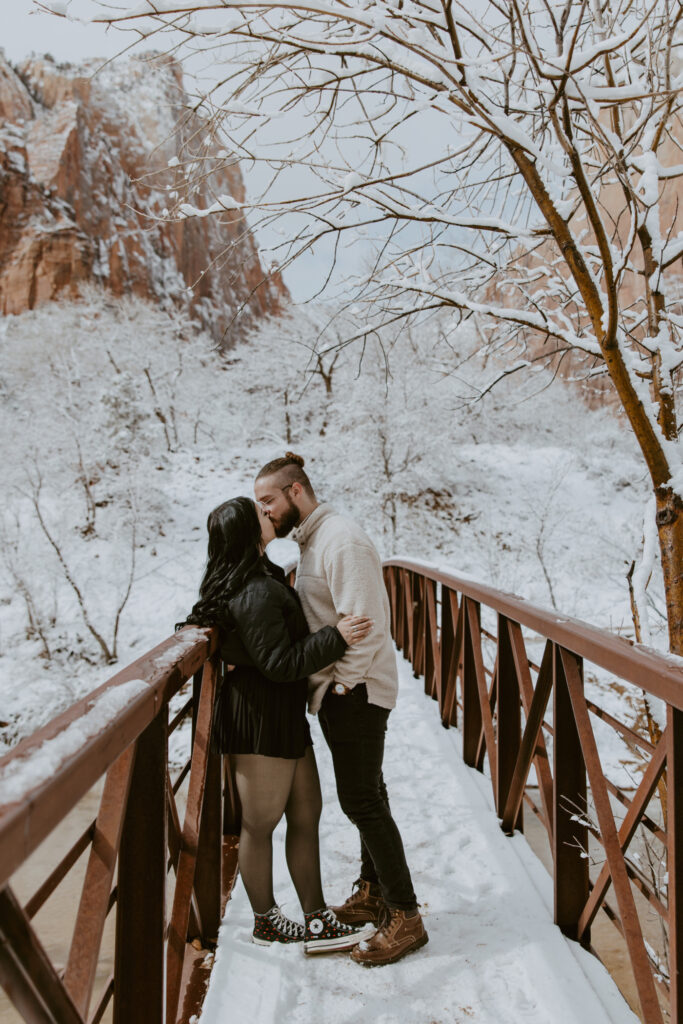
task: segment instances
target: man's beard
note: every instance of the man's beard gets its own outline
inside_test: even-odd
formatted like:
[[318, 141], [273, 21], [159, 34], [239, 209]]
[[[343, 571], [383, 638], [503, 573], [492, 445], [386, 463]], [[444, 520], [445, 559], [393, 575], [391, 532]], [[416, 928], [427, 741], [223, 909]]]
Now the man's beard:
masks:
[[281, 538], [286, 537], [298, 523], [300, 518], [300, 513], [292, 501], [287, 496], [288, 507], [285, 513], [277, 520], [271, 518], [276, 537]]

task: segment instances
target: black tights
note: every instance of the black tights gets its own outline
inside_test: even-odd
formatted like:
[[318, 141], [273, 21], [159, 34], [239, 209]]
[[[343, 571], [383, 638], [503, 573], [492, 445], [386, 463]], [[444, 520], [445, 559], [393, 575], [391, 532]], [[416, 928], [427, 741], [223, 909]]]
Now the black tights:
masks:
[[242, 822], [239, 846], [239, 869], [254, 913], [265, 914], [275, 903], [272, 874], [272, 833], [284, 814], [287, 822], [286, 849], [287, 865], [304, 913], [316, 911], [325, 905], [320, 874], [318, 827], [322, 806], [322, 797], [313, 748], [308, 746], [303, 758], [296, 760], [249, 754], [232, 755], [236, 784], [242, 807]]

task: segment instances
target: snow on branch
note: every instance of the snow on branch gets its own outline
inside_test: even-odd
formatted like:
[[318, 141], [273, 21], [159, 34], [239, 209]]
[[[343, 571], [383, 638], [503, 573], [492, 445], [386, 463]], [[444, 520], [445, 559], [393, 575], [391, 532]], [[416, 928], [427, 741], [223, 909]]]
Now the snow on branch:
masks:
[[[439, 305], [499, 323], [506, 337], [536, 358], [538, 344], [551, 337], [584, 360], [587, 377], [600, 365], [610, 377], [656, 487], [672, 487], [682, 465], [676, 407], [682, 358], [683, 244], [676, 189], [682, 173], [681, 77], [677, 60], [682, 13], [664, 0], [610, 0], [605, 4], [567, 4], [561, 9], [540, 0], [505, 5], [483, 0], [474, 13], [466, 0], [438, 4], [435, 0], [298, 0], [147, 0], [114, 8], [98, 0], [71, 0], [66, 15], [135, 29], [142, 38], [179, 55], [205, 53], [216, 71], [208, 88], [196, 82], [196, 108], [209, 118], [211, 135], [259, 176], [243, 206], [255, 230], [269, 239], [274, 262], [280, 269], [332, 239], [331, 279], [342, 242], [362, 237], [368, 258], [355, 276], [355, 294], [366, 298], [359, 335]], [[193, 200], [194, 189], [212, 175], [197, 140], [190, 140], [177, 174], [169, 217], [206, 217], [226, 211], [224, 196], [202, 209]]]

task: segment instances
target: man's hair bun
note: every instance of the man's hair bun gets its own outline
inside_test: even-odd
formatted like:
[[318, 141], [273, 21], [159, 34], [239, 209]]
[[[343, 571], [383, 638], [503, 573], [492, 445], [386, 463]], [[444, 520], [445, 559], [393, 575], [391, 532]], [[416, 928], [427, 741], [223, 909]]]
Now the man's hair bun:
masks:
[[303, 467], [305, 463], [304, 457], [289, 451], [285, 453], [285, 457], [288, 462], [293, 463], [301, 467]]
[[276, 486], [282, 488], [298, 481], [311, 497], [315, 497], [309, 478], [303, 468], [304, 464], [304, 457], [288, 451], [285, 455], [266, 464], [259, 472], [256, 479], [277, 475]]

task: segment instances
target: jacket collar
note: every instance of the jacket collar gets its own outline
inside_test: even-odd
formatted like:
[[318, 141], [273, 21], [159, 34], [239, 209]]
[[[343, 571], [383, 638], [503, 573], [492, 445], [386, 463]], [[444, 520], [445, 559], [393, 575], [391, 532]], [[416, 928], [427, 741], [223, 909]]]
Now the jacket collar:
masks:
[[292, 533], [292, 538], [301, 548], [305, 547], [323, 520], [333, 513], [332, 507], [327, 503], [321, 503], [308, 515], [301, 525], [294, 529]]

